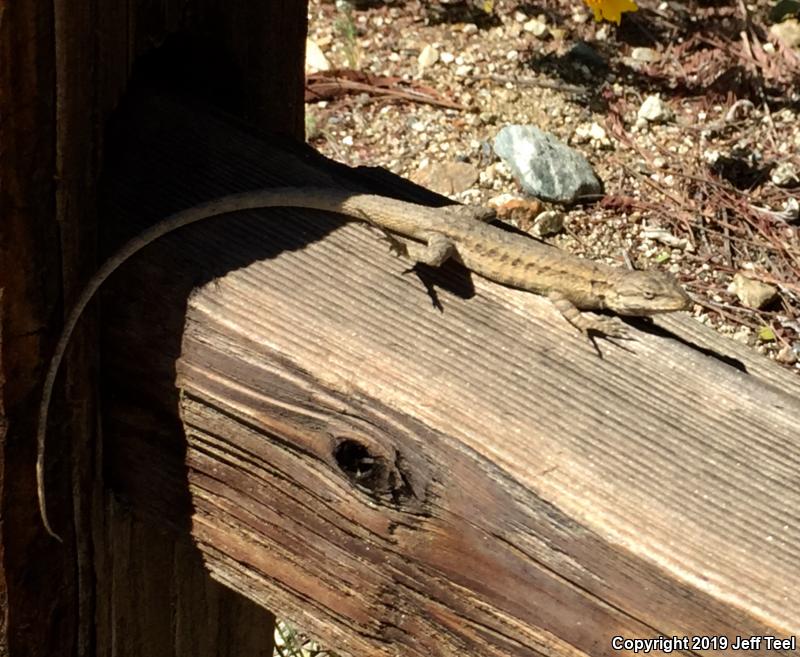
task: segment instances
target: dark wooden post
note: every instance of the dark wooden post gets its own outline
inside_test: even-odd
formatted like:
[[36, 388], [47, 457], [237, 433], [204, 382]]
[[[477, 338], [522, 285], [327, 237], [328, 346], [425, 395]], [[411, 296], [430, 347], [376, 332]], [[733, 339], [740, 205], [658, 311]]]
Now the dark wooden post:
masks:
[[[67, 540], [61, 546], [44, 534], [37, 518], [33, 474], [35, 411], [43, 369], [61, 324], [64, 311], [97, 264], [96, 243], [98, 175], [107, 157], [106, 126], [137, 72], [135, 83], [198, 95], [270, 130], [303, 138], [303, 60], [306, 19], [306, 4], [298, 0], [228, 2], [103, 2], [22, 0], [0, 4], [0, 142], [0, 461], [3, 564], [0, 574], [4, 623], [0, 637], [0, 653], [13, 655], [172, 654], [236, 654], [237, 643], [211, 630], [223, 616], [244, 627], [265, 646], [270, 636], [269, 622], [253, 622], [252, 612], [232, 613], [235, 607], [221, 598], [232, 595], [210, 580], [200, 585], [201, 559], [173, 540], [156, 536], [153, 528], [108, 507], [101, 489], [101, 447], [96, 435], [96, 334], [89, 315], [74, 343], [58, 390], [65, 390], [56, 402], [48, 476], [51, 510]], [[187, 605], [170, 610], [168, 598], [143, 599], [148, 583], [163, 583], [162, 595], [191, 587], [194, 612], [205, 605], [207, 624], [199, 631]], [[124, 609], [139, 617], [135, 633], [110, 631]], [[149, 546], [160, 553], [157, 559], [142, 558], [140, 549]], [[180, 612], [193, 622], [172, 623]], [[203, 636], [203, 651], [193, 651]]]

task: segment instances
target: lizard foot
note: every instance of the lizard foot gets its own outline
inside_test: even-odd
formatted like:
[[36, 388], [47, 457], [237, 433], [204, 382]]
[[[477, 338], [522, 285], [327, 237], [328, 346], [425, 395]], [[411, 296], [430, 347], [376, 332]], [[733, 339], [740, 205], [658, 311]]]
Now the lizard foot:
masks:
[[570, 322], [585, 334], [596, 333], [609, 338], [630, 339], [628, 328], [617, 319], [605, 317], [590, 316], [581, 313], [579, 322]]
[[381, 234], [381, 238], [387, 242], [389, 246], [390, 253], [398, 257], [408, 257], [409, 255], [407, 245], [396, 237], [391, 233], [383, 228], [379, 228]]
[[598, 334], [608, 337], [625, 339], [629, 338], [627, 327], [615, 318], [604, 317], [583, 313], [568, 299], [561, 293], [551, 291], [547, 296], [562, 316], [573, 326], [585, 335]]

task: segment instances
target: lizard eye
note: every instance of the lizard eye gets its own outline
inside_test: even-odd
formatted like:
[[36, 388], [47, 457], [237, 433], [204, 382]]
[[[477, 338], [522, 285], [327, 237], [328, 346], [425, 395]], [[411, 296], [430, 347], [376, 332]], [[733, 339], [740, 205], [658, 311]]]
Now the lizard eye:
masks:
[[654, 293], [648, 290], [644, 290], [642, 294], [643, 298], [647, 300], [651, 300], [655, 297]]

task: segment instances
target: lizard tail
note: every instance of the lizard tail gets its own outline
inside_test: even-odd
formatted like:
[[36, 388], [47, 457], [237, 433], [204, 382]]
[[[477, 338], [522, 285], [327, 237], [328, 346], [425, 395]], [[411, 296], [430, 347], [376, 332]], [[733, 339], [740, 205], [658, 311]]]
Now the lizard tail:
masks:
[[53, 530], [48, 517], [45, 488], [45, 469], [46, 435], [49, 411], [55, 382], [66, 351], [76, 326], [86, 307], [102, 285], [120, 265], [143, 248], [167, 234], [184, 226], [206, 219], [234, 212], [273, 207], [303, 207], [338, 212], [359, 219], [364, 219], [357, 211], [342, 207], [345, 202], [357, 194], [348, 190], [315, 188], [271, 188], [229, 195], [206, 202], [178, 212], [155, 224], [127, 242], [99, 268], [82, 291], [66, 320], [46, 373], [38, 415], [36, 439], [37, 448], [36, 481], [39, 510], [42, 522], [48, 534], [62, 542], [61, 537]]

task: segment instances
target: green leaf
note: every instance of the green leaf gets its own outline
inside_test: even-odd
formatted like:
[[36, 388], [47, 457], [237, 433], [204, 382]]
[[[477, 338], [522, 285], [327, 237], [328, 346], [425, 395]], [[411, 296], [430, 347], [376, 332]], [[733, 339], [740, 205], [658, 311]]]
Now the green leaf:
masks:
[[772, 8], [770, 11], [769, 18], [771, 22], [778, 23], [788, 16], [790, 17], [800, 12], [800, 0], [779, 0]]
[[671, 255], [667, 252], [663, 251], [655, 257], [655, 261], [660, 264], [665, 262], [669, 260]]
[[758, 332], [758, 339], [763, 342], [770, 342], [775, 340], [776, 336], [773, 330], [770, 326], [765, 325], [760, 328]]

